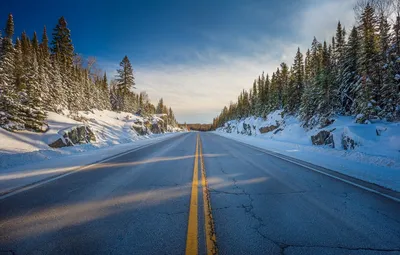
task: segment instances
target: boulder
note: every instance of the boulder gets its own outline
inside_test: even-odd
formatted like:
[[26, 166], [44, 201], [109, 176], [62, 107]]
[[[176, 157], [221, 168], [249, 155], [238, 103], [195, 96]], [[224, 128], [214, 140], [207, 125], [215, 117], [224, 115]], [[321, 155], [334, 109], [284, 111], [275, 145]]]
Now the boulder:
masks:
[[226, 133], [232, 133], [232, 128], [230, 124], [231, 123], [227, 123], [224, 129]]
[[134, 130], [140, 135], [143, 136], [143, 135], [147, 135], [148, 133], [147, 128], [145, 126], [133, 125], [132, 128]]
[[54, 148], [60, 148], [65, 147], [67, 146], [63, 139], [61, 138], [60, 138], [54, 142], [48, 145], [51, 147]]
[[260, 133], [267, 133], [272, 131], [278, 128], [278, 126], [276, 125], [270, 125], [272, 126], [262, 127], [259, 129]]
[[243, 129], [241, 133], [241, 134], [245, 134], [251, 136], [252, 134], [251, 125], [249, 124], [243, 123]]
[[376, 132], [377, 136], [381, 136], [383, 132], [387, 130], [387, 128], [385, 127], [376, 127]]
[[159, 134], [164, 133], [160, 126], [157, 124], [152, 124], [151, 128], [151, 132], [154, 134]]
[[322, 130], [317, 134], [313, 136], [311, 136], [312, 144], [315, 145], [328, 145], [333, 148], [335, 147], [334, 143], [333, 134], [328, 131], [324, 130]]
[[63, 135], [63, 139], [62, 137], [48, 145], [53, 148], [59, 148], [68, 146], [72, 146], [76, 144], [80, 144], [89, 143], [97, 140], [96, 139], [94, 133], [91, 131], [89, 127], [83, 126], [77, 126], [67, 131], [64, 131]]
[[342, 134], [342, 137], [341, 141], [343, 149], [345, 150], [356, 149], [354, 148], [358, 145], [357, 144], [352, 138], [345, 134]]

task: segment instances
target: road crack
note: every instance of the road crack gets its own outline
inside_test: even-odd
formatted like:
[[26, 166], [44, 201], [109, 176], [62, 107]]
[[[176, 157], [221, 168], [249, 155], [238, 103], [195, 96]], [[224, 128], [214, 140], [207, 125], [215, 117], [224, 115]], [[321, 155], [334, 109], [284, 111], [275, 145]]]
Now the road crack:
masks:
[[371, 248], [369, 247], [352, 247], [334, 246], [314, 245], [307, 245], [287, 244], [283, 244], [283, 242], [280, 246], [281, 250], [281, 255], [284, 255], [286, 249], [289, 248], [293, 247], [294, 248], [317, 248], [334, 249], [338, 249], [350, 251], [367, 251], [386, 252], [395, 252], [400, 251], [400, 248], [390, 249]]
[[212, 193], [220, 194], [235, 195], [246, 195], [245, 193], [239, 192], [231, 192], [218, 190], [211, 188], [209, 188], [209, 192]]
[[163, 215], [171, 216], [183, 214], [187, 213], [187, 211], [179, 211], [177, 212], [169, 212], [171, 213], [165, 212], [158, 212], [158, 214]]

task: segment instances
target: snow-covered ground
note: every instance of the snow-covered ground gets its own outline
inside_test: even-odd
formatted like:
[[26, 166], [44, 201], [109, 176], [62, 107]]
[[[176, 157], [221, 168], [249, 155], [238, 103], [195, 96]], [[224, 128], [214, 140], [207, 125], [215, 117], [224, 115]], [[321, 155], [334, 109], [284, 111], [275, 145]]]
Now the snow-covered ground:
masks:
[[[250, 117], [242, 120], [229, 121], [223, 128], [220, 128], [214, 133], [261, 148], [269, 150], [312, 163], [366, 181], [395, 190], [400, 192], [400, 123], [379, 122], [370, 124], [355, 124], [354, 118], [341, 116], [335, 118], [334, 123], [324, 128], [316, 128], [309, 130], [304, 129], [298, 119], [292, 116], [282, 117], [280, 110], [270, 114], [266, 119]], [[332, 131], [335, 148], [325, 145], [320, 146], [312, 145], [311, 136], [316, 134], [322, 130]], [[352, 150], [344, 150], [342, 143], [342, 136], [347, 136], [354, 140], [357, 145]], [[272, 125], [280, 127], [267, 133], [261, 134], [259, 128], [271, 126]]]
[[[68, 112], [61, 114], [49, 112], [46, 121], [49, 127], [48, 131], [44, 133], [38, 133], [26, 131], [22, 131], [10, 132], [0, 128], [0, 194], [12, 188], [23, 186], [52, 176], [61, 174], [85, 165], [99, 161], [117, 154], [149, 144], [161, 141], [175, 135], [173, 132], [182, 131], [178, 128], [168, 127], [169, 133], [163, 134], [153, 134], [149, 130], [147, 135], [139, 135], [131, 126], [144, 127], [145, 123], [155, 124], [163, 121], [154, 115], [148, 118], [140, 117], [129, 113], [123, 112], [104, 111], [92, 110], [93, 111], [80, 112], [74, 118], [68, 117]], [[96, 140], [95, 142], [60, 148], [52, 148], [48, 145], [63, 137], [64, 133], [74, 128], [83, 125], [89, 127], [94, 133]]]
[[[149, 130], [149, 135], [140, 136], [131, 126], [142, 126], [145, 121], [152, 123], [158, 123], [163, 120], [155, 116], [147, 119], [129, 113], [123, 112], [103, 111], [93, 110], [91, 111], [80, 112], [73, 118], [67, 117], [69, 113], [59, 114], [52, 112], [48, 112], [47, 121], [50, 129], [44, 133], [38, 133], [26, 131], [22, 131], [10, 132], [0, 128], [0, 169], [4, 170], [13, 167], [38, 161], [45, 160], [62, 156], [75, 154], [119, 144], [123, 144], [144, 139], [148, 139], [154, 135]], [[83, 125], [88, 126], [94, 133], [96, 138], [96, 142], [75, 146], [56, 149], [49, 147], [49, 144], [61, 138], [65, 132], [75, 127]], [[169, 127], [169, 130], [173, 132], [179, 131], [178, 128]], [[78, 118], [80, 121], [73, 120]]]

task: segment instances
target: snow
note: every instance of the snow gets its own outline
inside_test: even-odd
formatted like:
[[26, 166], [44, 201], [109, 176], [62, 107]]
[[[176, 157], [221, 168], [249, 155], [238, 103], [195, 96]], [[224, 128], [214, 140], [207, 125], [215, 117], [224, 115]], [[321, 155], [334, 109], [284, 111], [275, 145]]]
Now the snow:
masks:
[[[296, 117], [290, 116], [282, 117], [279, 110], [268, 115], [266, 119], [250, 117], [242, 120], [236, 120], [230, 121], [222, 128], [217, 129], [214, 133], [261, 148], [273, 151], [317, 165], [394, 190], [400, 191], [400, 123], [391, 123], [380, 121], [375, 122], [368, 125], [358, 124], [354, 122], [354, 117], [342, 116], [336, 117], [334, 123], [324, 128], [316, 128], [309, 130], [303, 128], [300, 121]], [[332, 131], [335, 144], [335, 148], [331, 148], [327, 146], [318, 146], [312, 145], [311, 136], [316, 134], [322, 130]], [[341, 144], [343, 135], [347, 136], [354, 140], [357, 145], [354, 150], [344, 150]], [[276, 125], [277, 122], [282, 131], [275, 130], [264, 134], [259, 133], [259, 128], [272, 125]], [[251, 136], [246, 135], [243, 131], [243, 124], [250, 124], [252, 129]], [[228, 126], [231, 126], [231, 133], [227, 133]]]
[[[0, 128], [0, 169], [3, 170], [20, 165], [25, 165], [34, 162], [56, 158], [63, 156], [81, 153], [85, 151], [89, 151], [120, 144], [130, 143], [139, 140], [148, 139], [156, 135], [144, 136], [139, 136], [136, 131], [131, 128], [133, 126], [143, 126], [143, 123], [147, 121], [157, 123], [158, 117], [143, 118], [126, 112], [120, 112], [92, 110], [79, 112], [74, 118], [68, 117], [69, 113], [67, 110], [61, 114], [49, 112], [46, 121], [49, 126], [49, 130], [44, 133], [38, 133], [27, 131], [22, 131], [10, 132]], [[77, 126], [86, 125], [93, 131], [96, 137], [96, 142], [89, 144], [84, 144], [77, 146], [54, 149], [47, 146], [61, 137], [67, 131]], [[181, 131], [179, 128], [169, 127], [170, 132], [176, 132]], [[79, 121], [73, 120], [78, 118]]]
[[[158, 142], [176, 135], [171, 132], [181, 132], [182, 129], [168, 125], [168, 134], [151, 134], [141, 137], [131, 126], [144, 127], [144, 123], [158, 123], [163, 120], [156, 116], [142, 117], [126, 112], [120, 112], [92, 110], [79, 112], [73, 116], [67, 111], [60, 113], [48, 112], [46, 121], [49, 127], [48, 131], [44, 133], [38, 133], [27, 131], [10, 132], [0, 128], [0, 194], [16, 188], [76, 169], [82, 166], [96, 162], [120, 153], [146, 145]], [[96, 142], [57, 149], [47, 146], [57, 140], [63, 138], [63, 134], [77, 126], [87, 125], [94, 133], [96, 137]]]

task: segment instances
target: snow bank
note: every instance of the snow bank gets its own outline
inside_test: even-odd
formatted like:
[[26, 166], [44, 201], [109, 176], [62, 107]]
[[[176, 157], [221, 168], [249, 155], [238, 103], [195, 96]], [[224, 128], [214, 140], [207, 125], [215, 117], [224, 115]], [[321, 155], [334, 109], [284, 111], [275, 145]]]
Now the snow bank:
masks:
[[[0, 169], [3, 170], [17, 166], [67, 155], [75, 154], [119, 144], [123, 144], [156, 136], [148, 128], [146, 135], [142, 136], [132, 127], [135, 126], [145, 128], [146, 123], [156, 124], [162, 122], [161, 118], [155, 116], [151, 116], [146, 118], [125, 112], [120, 112], [92, 110], [93, 111], [82, 111], [72, 117], [68, 117], [70, 112], [59, 114], [52, 112], [48, 112], [47, 121], [50, 129], [44, 133], [38, 133], [26, 131], [22, 131], [10, 132], [0, 128]], [[96, 138], [96, 142], [58, 149], [50, 148], [49, 144], [63, 137], [63, 134], [69, 130], [82, 125], [88, 126], [93, 132]], [[168, 126], [168, 132], [174, 132], [182, 131], [179, 128]]]
[[[372, 124], [356, 124], [353, 117], [337, 116], [332, 124], [323, 128], [316, 128], [309, 130], [304, 129], [298, 119], [292, 116], [282, 116], [282, 111], [274, 111], [266, 119], [251, 117], [240, 120], [235, 120], [225, 123], [224, 127], [217, 129], [216, 133], [242, 142], [273, 151], [318, 165], [373, 183], [395, 190], [400, 192], [400, 123], [377, 122]], [[310, 137], [317, 134], [322, 130], [330, 131], [333, 136], [335, 147], [313, 145]], [[350, 137], [356, 145], [353, 150], [345, 150], [342, 144], [342, 136]], [[266, 133], [261, 134], [260, 129], [272, 126], [274, 129]]]

